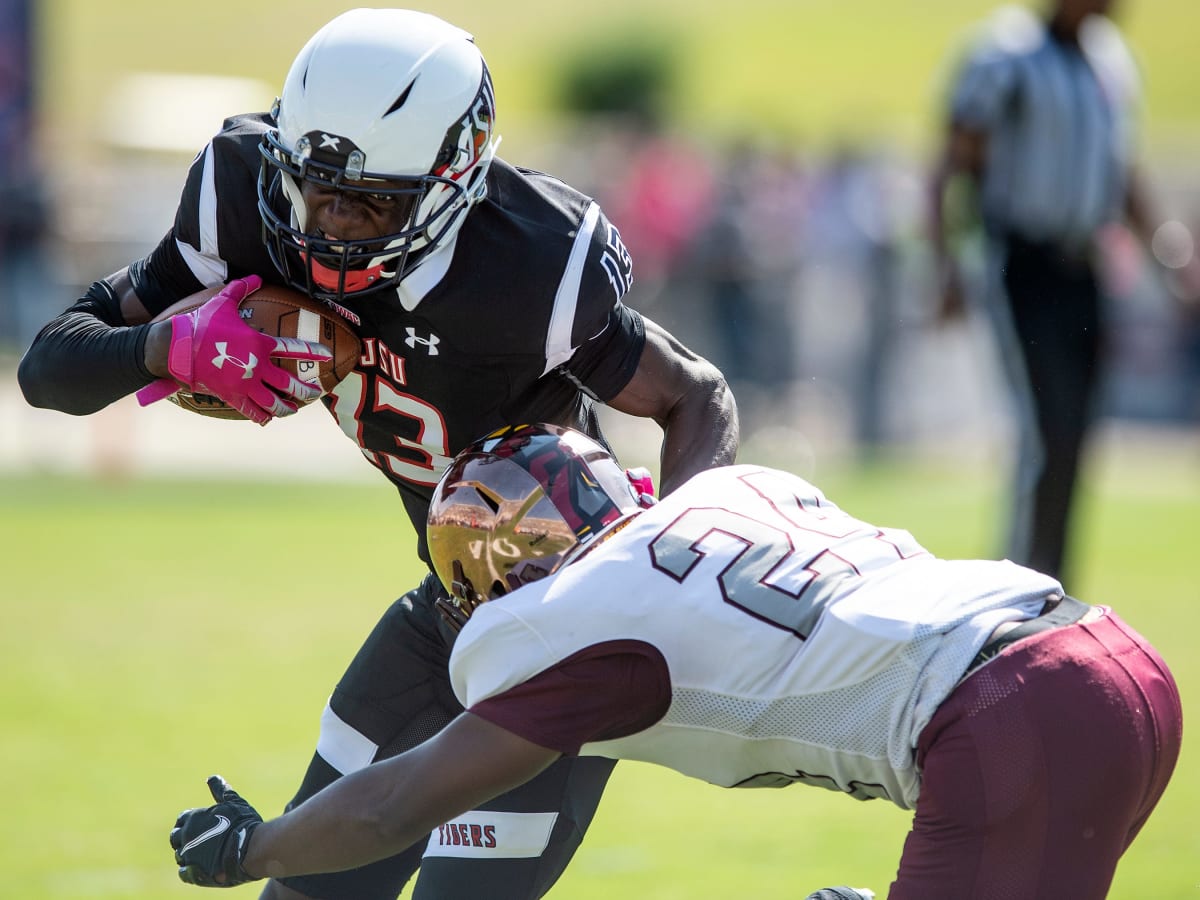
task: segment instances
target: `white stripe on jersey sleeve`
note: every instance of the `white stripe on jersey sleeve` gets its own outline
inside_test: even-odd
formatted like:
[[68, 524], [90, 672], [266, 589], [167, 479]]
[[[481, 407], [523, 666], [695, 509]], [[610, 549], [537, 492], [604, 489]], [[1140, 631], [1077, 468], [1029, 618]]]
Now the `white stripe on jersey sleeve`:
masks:
[[204, 152], [204, 164], [199, 201], [199, 229], [201, 245], [199, 251], [184, 241], [176, 241], [180, 253], [192, 272], [201, 283], [207, 286], [214, 286], [225, 282], [228, 275], [227, 263], [219, 256], [217, 233], [217, 203], [212, 145], [210, 143]]
[[558, 288], [546, 339], [546, 364], [543, 375], [569, 360], [575, 349], [570, 342], [583, 272], [593, 232], [599, 219], [600, 210], [598, 204], [592, 202], [588, 207], [576, 236], [566, 267]]

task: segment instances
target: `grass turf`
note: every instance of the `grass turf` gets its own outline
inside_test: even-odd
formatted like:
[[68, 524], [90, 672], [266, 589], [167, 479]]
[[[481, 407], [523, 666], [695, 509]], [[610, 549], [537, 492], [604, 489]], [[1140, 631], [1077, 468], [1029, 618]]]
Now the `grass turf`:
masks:
[[[206, 802], [204, 777], [218, 770], [268, 814], [282, 809], [311, 754], [320, 706], [344, 665], [390, 599], [417, 579], [410, 538], [398, 506], [386, 486], [154, 481], [114, 482], [38, 477], [0, 480], [0, 536], [6, 555], [4, 627], [0, 632], [0, 701], [6, 714], [2, 743], [8, 808], [22, 812], [0, 823], [0, 864], [25, 898], [160, 898], [186, 889], [176, 884], [165, 837], [178, 810]], [[582, 900], [611, 896], [791, 898], [825, 884], [857, 882], [884, 892], [894, 869], [909, 816], [881, 803], [862, 804], [816, 789], [728, 792], [644, 764], [620, 765], [586, 843], [553, 896]], [[1114, 605], [1163, 650], [1186, 695], [1200, 683], [1188, 622], [1196, 599], [1192, 544], [1200, 498], [1194, 472], [1150, 459], [1136, 467], [1097, 473], [1082, 500], [1080, 595]], [[997, 496], [995, 479], [987, 472], [946, 472], [918, 462], [829, 474], [819, 481], [842, 507], [881, 524], [902, 525], [942, 556], [987, 555]], [[1200, 769], [1188, 748], [1160, 809], [1122, 865], [1112, 897], [1186, 897], [1194, 888], [1194, 810], [1200, 797]]]

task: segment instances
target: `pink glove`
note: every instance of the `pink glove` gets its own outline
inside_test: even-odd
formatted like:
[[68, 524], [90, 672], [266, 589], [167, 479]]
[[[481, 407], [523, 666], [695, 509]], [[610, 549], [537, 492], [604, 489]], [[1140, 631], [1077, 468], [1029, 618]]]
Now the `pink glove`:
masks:
[[321, 344], [294, 338], [276, 337], [259, 332], [241, 321], [239, 306], [243, 299], [262, 285], [261, 277], [252, 275], [228, 283], [222, 290], [197, 309], [171, 317], [172, 333], [167, 367], [173, 378], [163, 378], [136, 392], [142, 407], [169, 396], [184, 386], [193, 391], [217, 397], [251, 420], [263, 426], [273, 417], [290, 415], [298, 410], [297, 403], [307, 403], [322, 395], [319, 386], [305, 383], [272, 362], [273, 358], [319, 361], [332, 360], [332, 353]]
[[636, 467], [624, 470], [626, 475], [638, 496], [638, 504], [643, 508], [649, 508], [657, 503], [652, 475], [646, 467]]

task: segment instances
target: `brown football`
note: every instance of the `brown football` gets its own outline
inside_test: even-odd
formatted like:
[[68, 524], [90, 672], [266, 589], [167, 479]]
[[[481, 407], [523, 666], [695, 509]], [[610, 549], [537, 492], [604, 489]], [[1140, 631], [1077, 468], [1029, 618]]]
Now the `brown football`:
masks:
[[[245, 322], [260, 331], [275, 336], [294, 337], [321, 343], [333, 353], [333, 359], [328, 362], [277, 360], [280, 365], [304, 381], [315, 383], [319, 380], [323, 393], [328, 393], [353, 369], [361, 354], [361, 341], [347, 322], [319, 301], [289, 287], [264, 283], [258, 290], [248, 295], [240, 304], [240, 312]], [[243, 415], [216, 397], [182, 389], [168, 398], [183, 409], [213, 418], [246, 420]], [[197, 308], [221, 290], [221, 285], [203, 290], [177, 302], [154, 318], [156, 322]]]

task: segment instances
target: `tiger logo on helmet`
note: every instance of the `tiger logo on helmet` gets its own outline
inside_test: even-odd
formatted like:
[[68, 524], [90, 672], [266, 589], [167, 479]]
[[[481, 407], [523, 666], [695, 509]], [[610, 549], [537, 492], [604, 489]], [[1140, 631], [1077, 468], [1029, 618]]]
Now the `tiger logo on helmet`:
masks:
[[434, 569], [452, 599], [441, 608], [454, 627], [461, 627], [476, 606], [554, 572], [599, 535], [653, 502], [646, 470], [623, 470], [604, 446], [580, 432], [554, 425], [531, 424], [505, 427], [472, 444], [455, 457], [433, 492], [427, 522], [428, 545]]

